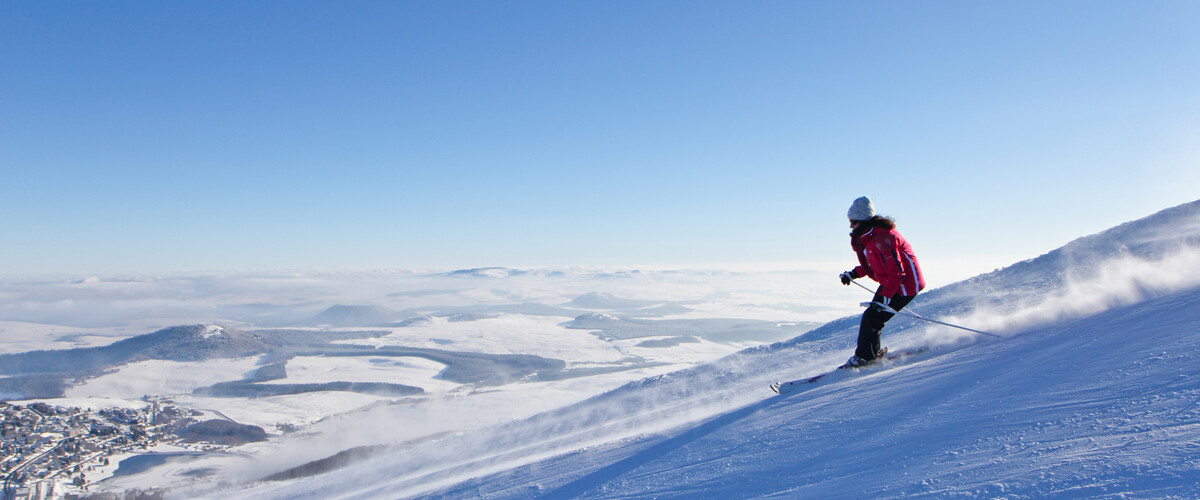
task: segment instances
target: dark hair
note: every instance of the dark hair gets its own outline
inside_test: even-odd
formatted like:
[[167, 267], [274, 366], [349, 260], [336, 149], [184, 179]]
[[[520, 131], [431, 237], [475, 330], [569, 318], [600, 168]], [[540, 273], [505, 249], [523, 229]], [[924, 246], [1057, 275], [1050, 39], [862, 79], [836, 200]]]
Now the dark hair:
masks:
[[891, 217], [887, 217], [879, 215], [875, 215], [870, 219], [860, 222], [851, 235], [855, 236], [859, 236], [873, 228], [880, 227], [890, 230], [896, 228], [895, 219]]
[[869, 225], [873, 227], [882, 227], [886, 229], [894, 229], [896, 226], [894, 218], [879, 215], [875, 215], [868, 222]]

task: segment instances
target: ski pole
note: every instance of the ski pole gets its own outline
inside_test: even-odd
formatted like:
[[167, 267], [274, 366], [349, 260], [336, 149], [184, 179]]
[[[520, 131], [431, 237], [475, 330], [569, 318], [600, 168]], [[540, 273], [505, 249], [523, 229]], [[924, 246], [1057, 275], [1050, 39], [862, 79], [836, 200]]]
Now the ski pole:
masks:
[[873, 294], [873, 296], [876, 292], [872, 290], [858, 282], [854, 280], [851, 281], [851, 282], [863, 289]]
[[[906, 310], [897, 311], [885, 304], [878, 302], [865, 302], [860, 305], [866, 306], [875, 305], [880, 307], [885, 311], [894, 314], [902, 314], [917, 319], [941, 325], [968, 331], [998, 338], [1004, 338], [1000, 335], [982, 331], [931, 319]], [[855, 284], [873, 294], [875, 293], [868, 288], [853, 280]]]
[[998, 338], [1005, 338], [1000, 335], [944, 322], [932, 319], [904, 310], [897, 311], [885, 304], [878, 302], [865, 302], [860, 305], [868, 306], [875, 305], [880, 307], [885, 311], [894, 314], [902, 314], [917, 319], [937, 324]]

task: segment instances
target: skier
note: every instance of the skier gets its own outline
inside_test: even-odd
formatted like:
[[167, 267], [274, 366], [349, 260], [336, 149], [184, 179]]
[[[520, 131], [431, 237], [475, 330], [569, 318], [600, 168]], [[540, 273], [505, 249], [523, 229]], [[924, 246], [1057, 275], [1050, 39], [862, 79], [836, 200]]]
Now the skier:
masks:
[[881, 356], [881, 331], [886, 323], [894, 314], [882, 306], [898, 311], [910, 303], [926, 285], [916, 257], [908, 241], [896, 231], [894, 219], [877, 215], [869, 197], [863, 196], [854, 200], [847, 214], [850, 221], [851, 233], [851, 246], [856, 253], [859, 263], [854, 269], [841, 273], [840, 278], [844, 285], [850, 285], [856, 278], [869, 277], [880, 284], [871, 304], [862, 315], [855, 354], [841, 368], [849, 368], [862, 366]]

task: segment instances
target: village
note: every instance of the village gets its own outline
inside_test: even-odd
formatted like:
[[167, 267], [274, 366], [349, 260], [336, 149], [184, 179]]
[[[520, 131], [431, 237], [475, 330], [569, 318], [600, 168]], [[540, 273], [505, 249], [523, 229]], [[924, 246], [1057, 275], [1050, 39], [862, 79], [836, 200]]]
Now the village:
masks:
[[[204, 413], [193, 410], [183, 410], [166, 400], [159, 401], [148, 398], [143, 408], [105, 408], [97, 410], [55, 406], [42, 402], [19, 405], [0, 402], [0, 478], [3, 482], [2, 500], [54, 498], [78, 498], [84, 496], [92, 483], [110, 475], [115, 466], [114, 455], [136, 453], [161, 444], [183, 444], [197, 440], [180, 437], [180, 432], [194, 424]], [[220, 446], [204, 442], [203, 450]], [[94, 474], [102, 468], [109, 474]]]

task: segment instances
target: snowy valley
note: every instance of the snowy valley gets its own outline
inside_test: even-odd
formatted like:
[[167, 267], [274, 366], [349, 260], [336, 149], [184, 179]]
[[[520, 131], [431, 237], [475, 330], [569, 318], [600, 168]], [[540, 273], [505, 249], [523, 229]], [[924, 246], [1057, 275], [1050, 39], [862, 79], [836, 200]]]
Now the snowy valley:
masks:
[[[852, 297], [823, 297], [810, 286], [824, 273], [577, 269], [527, 270], [488, 268], [448, 272], [422, 271], [305, 275], [290, 273], [185, 277], [10, 281], [0, 284], [9, 301], [0, 306], [0, 396], [5, 402], [6, 447], [0, 465], [11, 498], [160, 492], [293, 475], [340, 454], [362, 454], [508, 422], [573, 403], [633, 381], [714, 360], [753, 345], [793, 337], [847, 311]], [[226, 422], [266, 437], [252, 442], [185, 442], [181, 434], [189, 425], [216, 425]], [[82, 417], [115, 409], [122, 411], [122, 422]], [[112, 445], [109, 427], [121, 430], [119, 446]]]
[[[892, 349], [927, 347], [928, 351], [876, 368], [838, 374], [784, 397], [771, 393], [769, 383], [827, 373], [853, 350], [858, 303], [870, 297], [857, 287], [841, 287], [829, 273], [484, 269], [343, 276], [252, 276], [3, 283], [5, 295], [18, 299], [0, 309], [6, 341], [0, 381], [10, 404], [102, 408], [163, 402], [265, 429], [265, 440], [173, 456], [137, 473], [97, 472], [87, 492], [71, 484], [10, 490], [18, 499], [53, 491], [78, 495], [157, 490], [175, 498], [771, 498], [943, 496], [1038, 497], [1200, 497], [1200, 308], [1200, 202], [1192, 202], [1077, 240], [1045, 255], [923, 293], [909, 308], [920, 315], [999, 334], [999, 340], [898, 315], [883, 333]], [[95, 310], [85, 321], [62, 325], [63, 311]], [[43, 383], [25, 386], [17, 379], [37, 375]]]

